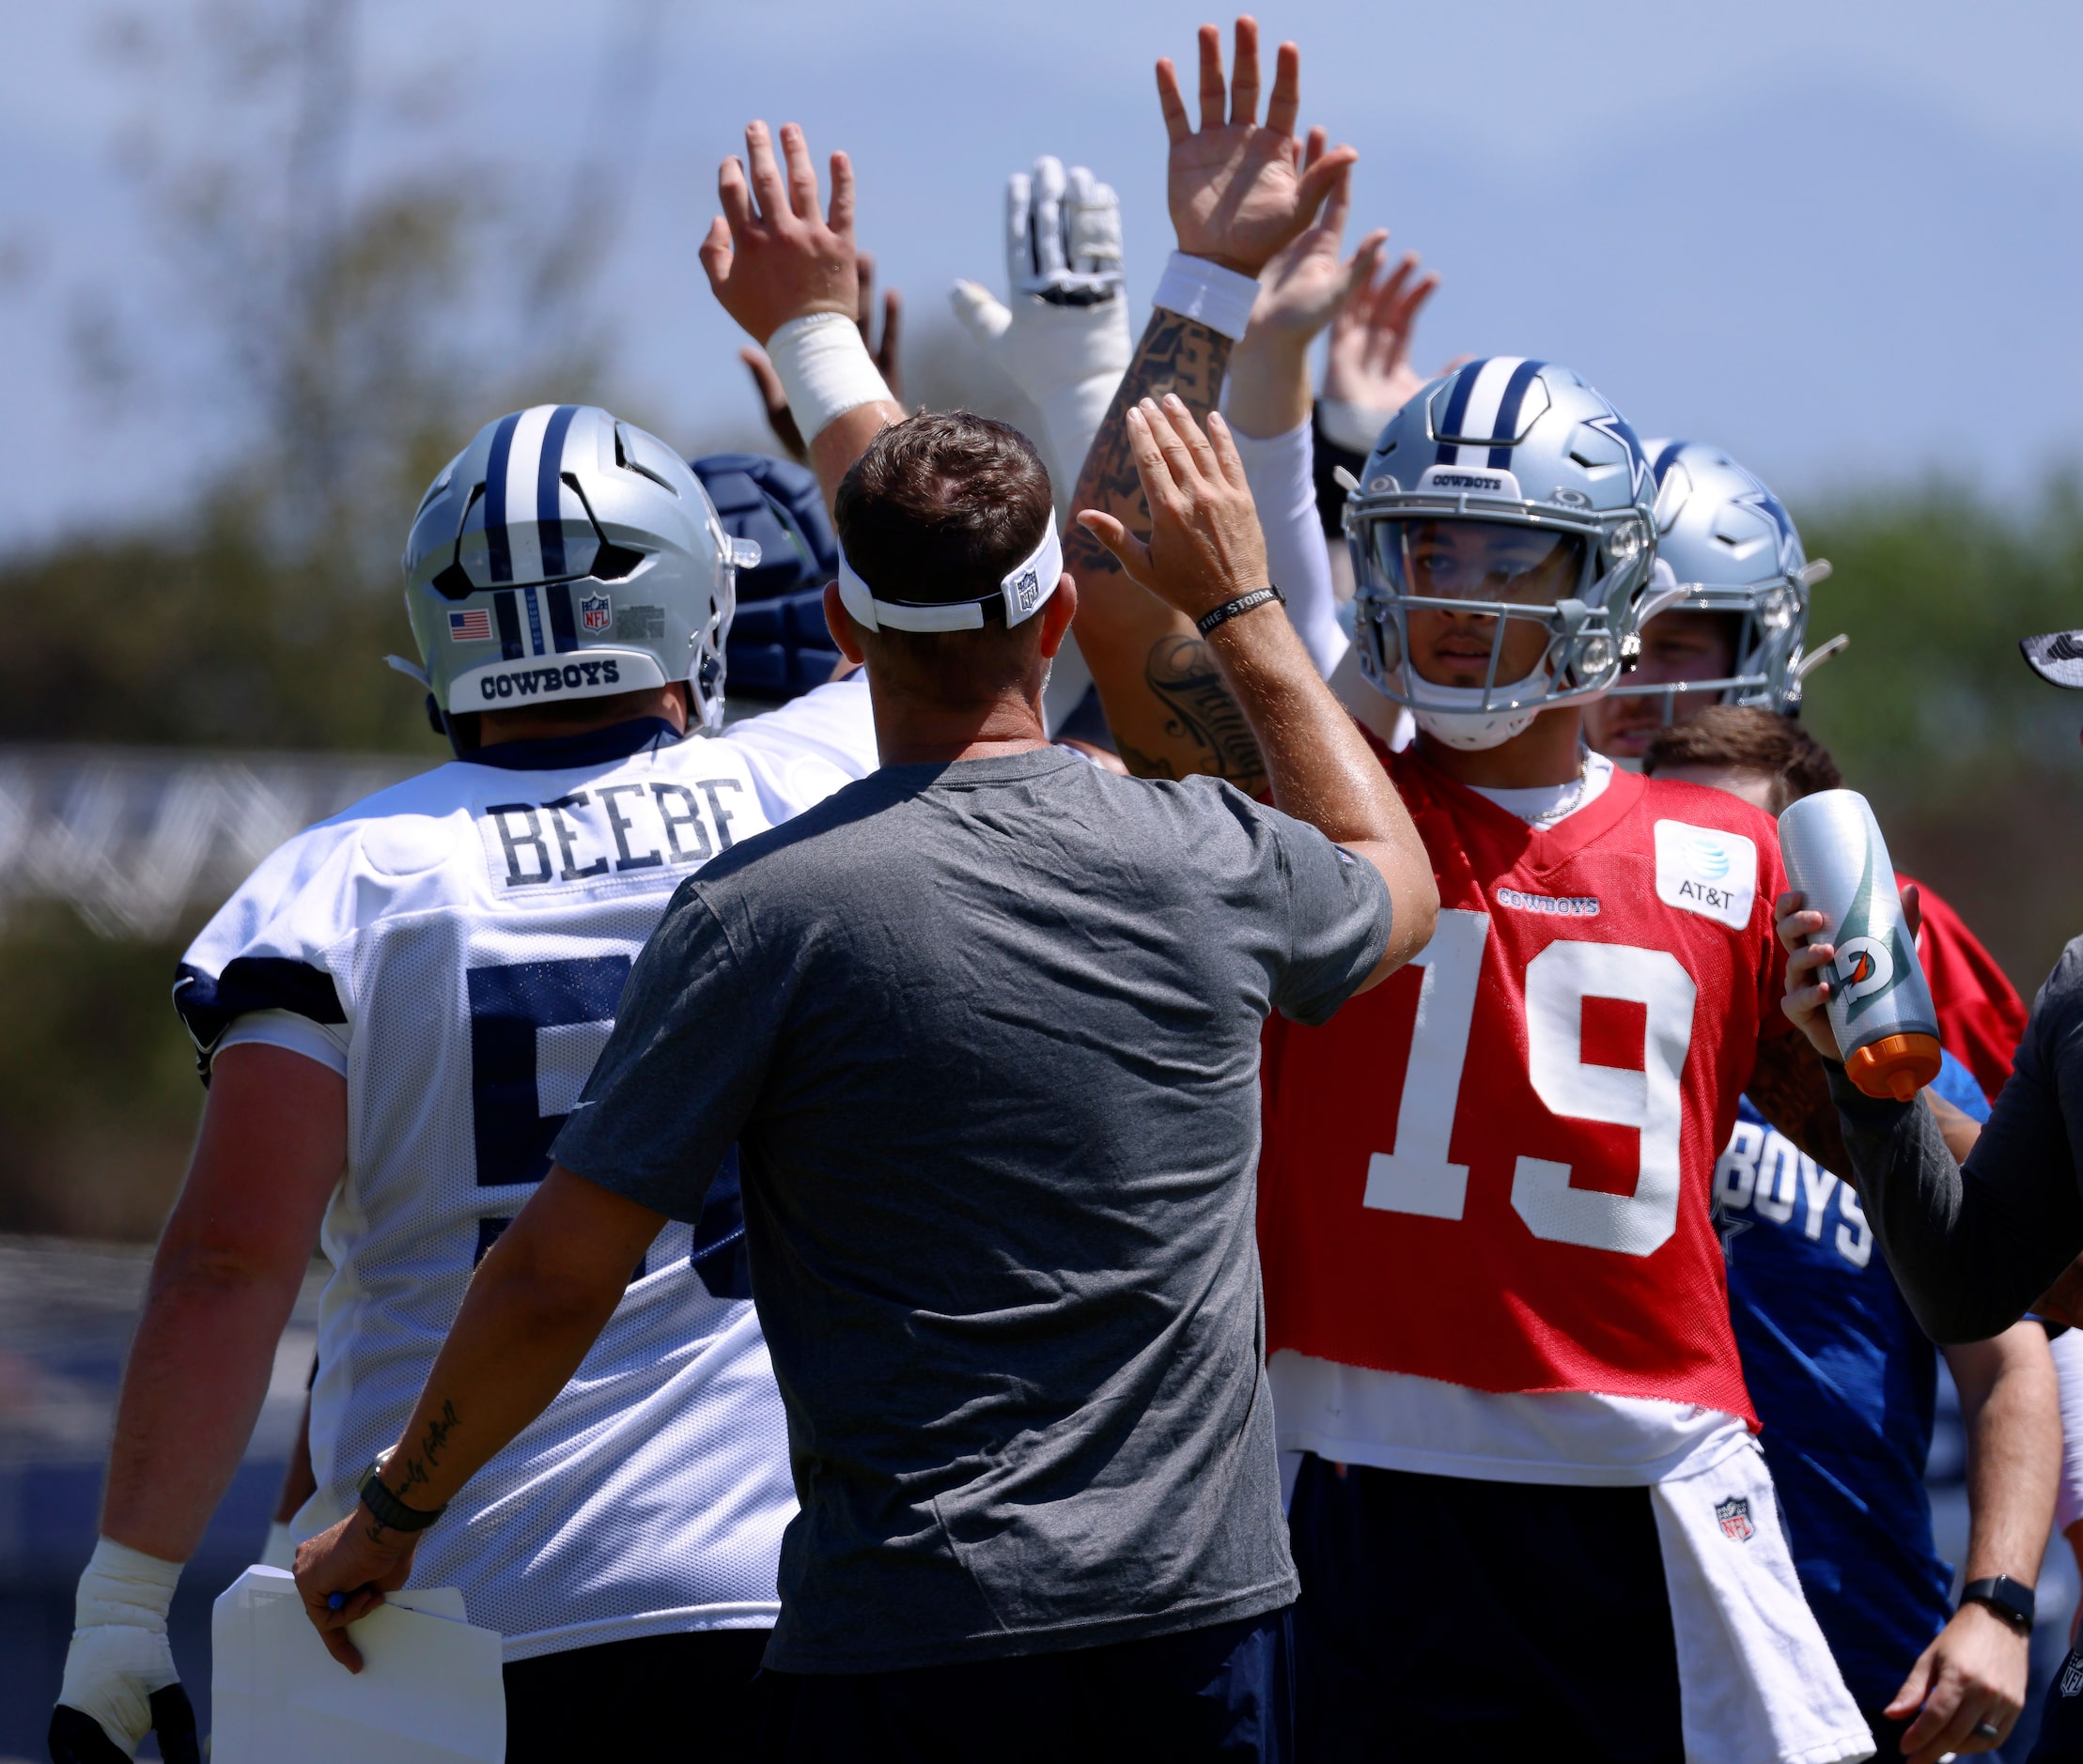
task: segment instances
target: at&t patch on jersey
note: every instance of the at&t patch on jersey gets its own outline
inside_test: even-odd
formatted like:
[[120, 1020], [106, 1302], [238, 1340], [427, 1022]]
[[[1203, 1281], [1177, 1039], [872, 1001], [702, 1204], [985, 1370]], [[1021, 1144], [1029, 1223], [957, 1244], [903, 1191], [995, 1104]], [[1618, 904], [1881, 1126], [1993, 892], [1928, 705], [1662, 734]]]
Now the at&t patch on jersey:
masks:
[[1758, 858], [1756, 843], [1744, 834], [1661, 819], [1654, 823], [1656, 895], [1665, 905], [1706, 917], [1741, 931], [1749, 924], [1756, 890]]

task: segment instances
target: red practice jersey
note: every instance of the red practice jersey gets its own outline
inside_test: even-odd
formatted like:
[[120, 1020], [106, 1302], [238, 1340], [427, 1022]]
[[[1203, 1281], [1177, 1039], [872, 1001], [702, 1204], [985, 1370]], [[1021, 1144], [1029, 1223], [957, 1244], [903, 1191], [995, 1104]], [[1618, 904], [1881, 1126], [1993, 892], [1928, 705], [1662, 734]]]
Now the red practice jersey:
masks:
[[[1926, 885], [1915, 882], [1920, 894], [1922, 919], [1916, 943], [1939, 1021], [1941, 1044], [1968, 1068], [1991, 1103], [2009, 1075], [2029, 1018], [2025, 1005], [2006, 975], [1951, 906]], [[1897, 871], [1898, 886], [1909, 886], [1915, 879]]]
[[1763, 1039], [1789, 1032], [1771, 905], [1785, 884], [1772, 820], [1726, 792], [1615, 772], [1602, 796], [1551, 828], [1539, 830], [1406, 751], [1390, 767], [1432, 859], [1442, 906], [1435, 939], [1408, 966], [1314, 1029], [1274, 1017], [1267, 1028], [1260, 1225], [1269, 1348], [1498, 1392], [1580, 1391], [1689, 1401], [1754, 1420], [1729, 1321], [1722, 1254], [1710, 1216], [1711, 1177]]

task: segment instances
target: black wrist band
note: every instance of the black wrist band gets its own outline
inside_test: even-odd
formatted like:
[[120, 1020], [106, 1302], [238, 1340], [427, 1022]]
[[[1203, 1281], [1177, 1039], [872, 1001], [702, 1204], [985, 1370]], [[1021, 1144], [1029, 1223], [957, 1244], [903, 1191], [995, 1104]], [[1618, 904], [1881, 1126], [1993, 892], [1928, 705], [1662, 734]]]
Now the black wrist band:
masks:
[[2008, 1576], [1999, 1575], [1968, 1583], [1962, 1591], [1960, 1603], [1979, 1602], [2021, 1632], [2029, 1632], [2033, 1625], [2036, 1607], [2035, 1590]]
[[380, 1481], [380, 1474], [382, 1464], [381, 1460], [369, 1466], [358, 1488], [358, 1497], [381, 1524], [388, 1528], [408, 1533], [420, 1531], [433, 1524], [445, 1510], [445, 1505], [430, 1511], [409, 1507]]
[[1277, 586], [1269, 586], [1246, 593], [1220, 605], [1196, 620], [1196, 627], [1203, 636], [1207, 636], [1218, 627], [1231, 619], [1268, 603], [1285, 604], [1285, 596]]

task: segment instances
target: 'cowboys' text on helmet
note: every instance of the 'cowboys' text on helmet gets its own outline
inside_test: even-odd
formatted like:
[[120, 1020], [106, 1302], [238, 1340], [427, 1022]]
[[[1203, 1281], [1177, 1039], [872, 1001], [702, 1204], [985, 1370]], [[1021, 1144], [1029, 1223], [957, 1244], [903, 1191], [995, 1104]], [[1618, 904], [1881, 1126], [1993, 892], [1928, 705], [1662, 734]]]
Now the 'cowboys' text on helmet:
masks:
[[[1482, 749], [1511, 738], [1548, 706], [1586, 700], [1611, 688], [1635, 648], [1654, 563], [1654, 482], [1648, 459], [1629, 425], [1609, 402], [1568, 368], [1523, 358], [1499, 357], [1469, 363], [1424, 388], [1391, 421], [1377, 441], [1345, 514], [1357, 580], [1356, 635], [1362, 671], [1376, 687], [1410, 708], [1422, 730], [1453, 745]], [[1488, 649], [1481, 684], [1443, 684], [1424, 679], [1411, 663], [1409, 619], [1415, 610], [1444, 618]], [[1500, 678], [1509, 633], [1531, 625], [1546, 630], [1546, 646], [1531, 669]]]
[[721, 727], [726, 638], [735, 606], [735, 570], [758, 564], [757, 547], [725, 534], [709, 498], [685, 460], [658, 439], [591, 406], [545, 404], [489, 423], [431, 485], [415, 517], [403, 561], [407, 608], [436, 704], [448, 715], [517, 707], [536, 700], [593, 697], [686, 681], [696, 726]]

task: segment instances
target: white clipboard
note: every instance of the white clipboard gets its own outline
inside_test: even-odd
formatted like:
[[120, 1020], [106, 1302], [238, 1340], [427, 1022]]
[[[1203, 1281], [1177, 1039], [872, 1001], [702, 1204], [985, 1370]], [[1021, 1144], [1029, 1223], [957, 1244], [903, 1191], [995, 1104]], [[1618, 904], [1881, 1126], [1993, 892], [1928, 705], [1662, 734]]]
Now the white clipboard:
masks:
[[306, 1616], [290, 1573], [256, 1565], [216, 1599], [212, 1620], [212, 1764], [502, 1764], [506, 1751], [501, 1634], [468, 1623], [460, 1592], [453, 1587], [386, 1594], [386, 1603], [350, 1626], [350, 1634], [365, 1661], [363, 1673], [351, 1674], [330, 1655]]

